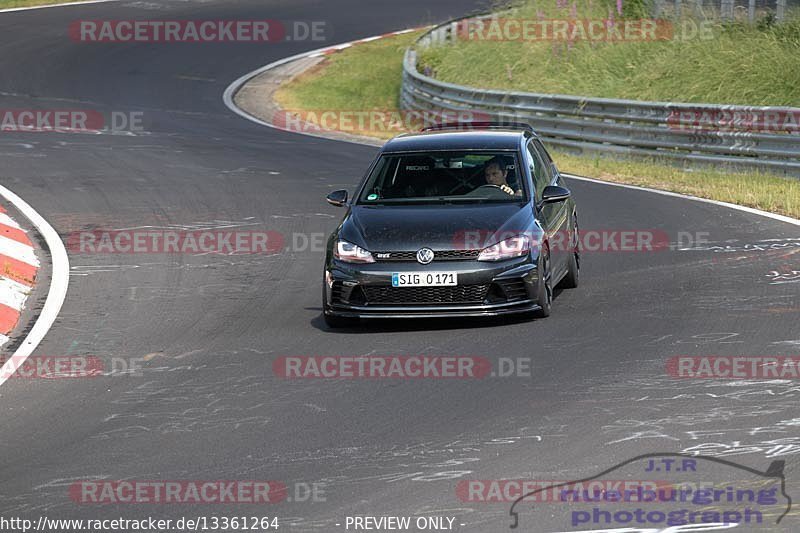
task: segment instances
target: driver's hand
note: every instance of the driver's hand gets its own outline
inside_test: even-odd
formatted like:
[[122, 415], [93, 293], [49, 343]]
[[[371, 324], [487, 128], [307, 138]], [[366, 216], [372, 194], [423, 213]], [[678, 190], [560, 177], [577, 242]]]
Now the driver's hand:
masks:
[[514, 195], [515, 193], [513, 189], [509, 186], [506, 184], [504, 184], [500, 186], [500, 188], [501, 190], [510, 195]]

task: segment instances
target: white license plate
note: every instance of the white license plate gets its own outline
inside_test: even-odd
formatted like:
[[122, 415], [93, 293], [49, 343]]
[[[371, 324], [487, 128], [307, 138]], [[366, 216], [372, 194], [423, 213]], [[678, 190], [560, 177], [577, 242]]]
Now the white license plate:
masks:
[[392, 273], [392, 287], [417, 286], [457, 286], [457, 273], [451, 272], [408, 272], [404, 273]]

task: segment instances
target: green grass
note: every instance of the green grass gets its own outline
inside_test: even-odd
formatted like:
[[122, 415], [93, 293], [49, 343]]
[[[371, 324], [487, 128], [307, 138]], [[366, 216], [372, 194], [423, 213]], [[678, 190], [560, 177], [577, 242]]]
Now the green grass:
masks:
[[278, 90], [275, 98], [284, 109], [358, 110], [397, 110], [401, 83], [402, 60], [405, 49], [419, 37], [420, 31], [357, 45], [333, 55], [323, 64], [321, 69], [313, 69], [301, 75], [290, 84]]
[[[800, 18], [793, 18], [784, 23], [769, 25], [764, 19], [759, 26], [738, 23], [710, 25], [711, 39], [676, 39], [660, 41], [606, 43], [577, 41], [570, 45], [566, 42], [500, 41], [481, 39], [462, 39], [455, 43], [421, 51], [418, 65], [430, 67], [437, 79], [476, 87], [509, 89], [532, 92], [644, 100], [738, 104], [800, 106]], [[529, 0], [508, 17], [537, 19], [537, 11], [547, 18], [570, 18], [570, 9], [558, 9], [553, 0]], [[595, 0], [594, 8], [578, 12], [578, 18], [607, 18], [608, 8], [600, 5], [604, 0]], [[687, 28], [697, 27], [697, 23], [686, 19]], [[639, 18], [641, 14], [632, 9], [631, 18]]]
[[636, 161], [587, 156], [578, 156], [551, 149], [551, 154], [562, 171], [612, 182], [623, 183], [676, 192], [755, 208], [800, 219], [800, 180], [775, 176], [759, 172], [727, 173], [710, 168], [682, 169], [652, 160]]
[[[577, 156], [554, 150], [553, 156], [562, 171], [610, 181], [650, 187], [733, 203], [800, 218], [800, 181], [754, 172], [731, 174], [710, 168], [689, 170], [677, 168], [658, 161], [635, 161], [615, 159], [608, 157]], [[333, 55], [317, 67], [286, 83], [279, 89], [276, 98], [284, 109], [301, 110], [397, 110], [404, 48], [415, 39], [415, 35], [404, 35], [355, 46]], [[383, 131], [363, 131], [362, 133], [383, 138], [393, 135]]]
[[79, 1], [81, 0], [0, 0], [0, 9], [37, 6]]

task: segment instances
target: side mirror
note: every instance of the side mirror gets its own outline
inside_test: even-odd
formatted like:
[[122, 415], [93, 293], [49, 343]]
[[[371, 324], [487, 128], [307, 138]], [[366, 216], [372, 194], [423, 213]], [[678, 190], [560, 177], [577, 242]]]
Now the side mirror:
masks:
[[348, 198], [348, 194], [347, 190], [337, 190], [327, 195], [326, 199], [328, 203], [334, 206], [339, 207], [344, 206], [347, 202]]
[[559, 202], [567, 200], [571, 196], [571, 192], [567, 189], [560, 186], [550, 185], [545, 187], [542, 194], [542, 204], [546, 204]]

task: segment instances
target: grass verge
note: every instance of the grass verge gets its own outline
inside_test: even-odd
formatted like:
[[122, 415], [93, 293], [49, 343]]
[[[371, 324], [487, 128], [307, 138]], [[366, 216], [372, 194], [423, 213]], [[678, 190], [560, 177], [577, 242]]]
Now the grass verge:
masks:
[[562, 171], [612, 182], [628, 184], [681, 193], [755, 208], [800, 219], [800, 180], [776, 176], [758, 172], [726, 173], [707, 168], [684, 169], [666, 165], [657, 161], [631, 161], [589, 156], [578, 156], [551, 149], [551, 154]]
[[[332, 55], [322, 63], [298, 76], [278, 89], [274, 95], [274, 100], [285, 110], [291, 111], [328, 110], [350, 111], [357, 110], [375, 110], [386, 113], [398, 110], [398, 97], [401, 87], [402, 60], [405, 49], [413, 43], [422, 32], [413, 32], [357, 45]], [[387, 125], [386, 130], [353, 127], [347, 131], [356, 134], [373, 136], [388, 139], [403, 131]]]
[[[275, 100], [283, 109], [312, 111], [335, 110], [362, 110], [397, 111], [401, 79], [403, 51], [416, 38], [417, 34], [406, 34], [357, 45], [332, 55], [321, 64], [284, 84], [275, 94]], [[644, 186], [738, 204], [793, 217], [800, 218], [800, 180], [779, 177], [758, 172], [728, 173], [709, 168], [683, 169], [656, 161], [636, 161], [615, 159], [610, 157], [577, 156], [553, 149], [553, 156], [562, 171], [615, 182]], [[382, 127], [374, 129], [347, 130], [351, 133], [365, 134], [381, 138], [388, 138], [399, 132], [393, 127]]]
[[[618, 15], [613, 0], [597, 0], [576, 8], [577, 3], [546, 0], [526, 0], [523, 4], [499, 19], [476, 27], [466, 26], [455, 43], [421, 50], [419, 65], [431, 69], [437, 79], [470, 86], [547, 93], [653, 101], [800, 106], [800, 17], [793, 16], [780, 24], [766, 15], [754, 26], [745, 22], [721, 22], [696, 17], [689, 9], [680, 21], [662, 20], [659, 31], [648, 34], [634, 31], [650, 16], [645, 8], [636, 9], [636, 1], [625, 0], [625, 8], [631, 12]], [[607, 22], [613, 19], [616, 28], [633, 27], [630, 39], [605, 42], [576, 30], [589, 27], [588, 21]], [[520, 40], [509, 40], [519, 36], [510, 22], [528, 22], [528, 28], [553, 27], [537, 25], [542, 19], [566, 24], [581, 21], [565, 40], [553, 30], [529, 31], [527, 40], [520, 32]]]

